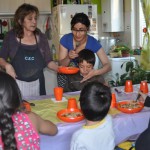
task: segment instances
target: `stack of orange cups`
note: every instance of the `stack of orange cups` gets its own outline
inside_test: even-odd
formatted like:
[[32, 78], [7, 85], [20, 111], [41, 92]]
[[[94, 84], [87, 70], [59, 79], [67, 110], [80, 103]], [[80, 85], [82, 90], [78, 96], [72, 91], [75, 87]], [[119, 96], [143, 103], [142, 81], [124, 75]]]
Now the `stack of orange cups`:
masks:
[[116, 97], [115, 93], [112, 93], [111, 108], [117, 107], [116, 106]]
[[125, 85], [125, 92], [133, 92], [133, 89], [132, 80], [126, 80]]
[[140, 86], [140, 91], [144, 93], [145, 94], [149, 93], [148, 92], [148, 86], [147, 81], [141, 81]]
[[76, 99], [74, 98], [69, 98], [68, 101], [67, 109], [77, 109], [78, 108]]

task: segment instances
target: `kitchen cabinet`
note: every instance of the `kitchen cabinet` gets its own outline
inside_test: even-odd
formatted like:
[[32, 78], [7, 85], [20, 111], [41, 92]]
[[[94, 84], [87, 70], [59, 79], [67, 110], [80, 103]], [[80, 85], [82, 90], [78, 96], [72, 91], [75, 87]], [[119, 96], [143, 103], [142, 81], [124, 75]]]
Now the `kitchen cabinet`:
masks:
[[16, 1], [12, 0], [0, 0], [0, 13], [4, 14], [15, 13], [16, 10], [18, 6], [22, 4], [23, 2], [23, 0], [14, 0]]
[[50, 14], [51, 10], [51, 1], [49, 0], [24, 0], [26, 4], [27, 3], [34, 5], [38, 7], [39, 11], [44, 13], [45, 12], [49, 12]]
[[0, 0], [0, 13], [1, 15], [14, 14], [16, 10], [21, 4], [26, 3], [27, 3], [37, 6], [41, 14], [42, 13], [51, 13], [51, 4], [50, 0], [14, 0], [16, 1], [10, 0], [3, 0], [5, 1]]

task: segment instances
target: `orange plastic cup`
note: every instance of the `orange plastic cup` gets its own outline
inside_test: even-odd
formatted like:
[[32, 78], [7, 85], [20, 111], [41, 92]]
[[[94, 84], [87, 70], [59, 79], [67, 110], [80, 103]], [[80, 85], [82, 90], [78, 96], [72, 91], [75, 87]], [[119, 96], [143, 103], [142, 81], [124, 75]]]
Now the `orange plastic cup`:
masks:
[[77, 109], [78, 108], [76, 99], [75, 98], [72, 98], [68, 99], [68, 102], [67, 109]]
[[55, 87], [54, 90], [54, 94], [55, 98], [57, 101], [61, 101], [62, 100], [63, 92], [63, 88], [61, 87]]
[[125, 85], [125, 90], [124, 88], [125, 92], [133, 92], [133, 89], [132, 80], [126, 80]]
[[116, 107], [116, 97], [115, 93], [112, 93], [111, 105], [111, 109], [112, 108]]
[[148, 93], [148, 85], [146, 81], [141, 81], [140, 86], [140, 91], [144, 93], [144, 94]]

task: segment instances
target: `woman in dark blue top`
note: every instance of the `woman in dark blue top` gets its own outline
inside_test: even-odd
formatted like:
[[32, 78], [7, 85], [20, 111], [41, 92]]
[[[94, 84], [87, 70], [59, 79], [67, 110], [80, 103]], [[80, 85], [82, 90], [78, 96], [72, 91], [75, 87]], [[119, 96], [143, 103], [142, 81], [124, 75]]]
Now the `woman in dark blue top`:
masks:
[[[78, 53], [82, 50], [84, 49], [88, 49], [92, 51], [97, 55], [100, 60], [102, 64], [102, 68], [98, 69], [93, 69], [88, 75], [83, 78], [82, 82], [93, 77], [97, 75], [102, 75], [111, 70], [111, 67], [107, 56], [104, 50], [99, 42], [93, 37], [87, 34], [89, 30], [90, 26], [90, 21], [87, 15], [83, 13], [78, 13], [72, 18], [71, 23], [71, 27], [72, 33], [67, 34], [62, 37], [60, 41], [59, 57], [59, 61], [60, 65], [64, 66], [75, 65], [76, 67], [76, 58], [78, 57]], [[63, 86], [64, 79], [59, 78], [61, 76], [58, 76], [58, 85]], [[59, 84], [59, 81], [61, 81], [61, 83]]]

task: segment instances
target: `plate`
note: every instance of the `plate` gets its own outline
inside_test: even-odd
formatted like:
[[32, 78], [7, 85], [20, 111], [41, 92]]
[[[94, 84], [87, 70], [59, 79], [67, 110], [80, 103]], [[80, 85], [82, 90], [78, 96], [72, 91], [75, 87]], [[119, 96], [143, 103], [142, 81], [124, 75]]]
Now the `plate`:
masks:
[[[70, 122], [70, 123], [74, 122], [78, 122], [84, 119], [84, 117], [80, 109], [62, 109], [64, 110], [60, 110], [57, 114], [57, 117], [61, 120], [65, 122]], [[78, 116], [75, 116], [77, 117], [72, 116], [68, 117], [63, 115], [70, 114], [76, 115], [80, 113], [82, 115]]]
[[79, 68], [75, 67], [62, 67], [62, 66], [58, 68], [58, 72], [64, 74], [74, 74], [78, 72], [79, 70]]
[[[125, 113], [129, 113], [130, 114], [139, 112], [143, 109], [144, 105], [144, 104], [140, 102], [136, 102], [132, 100], [128, 100], [126, 101], [122, 101], [117, 103], [117, 109]], [[127, 107], [129, 108], [124, 108]]]

